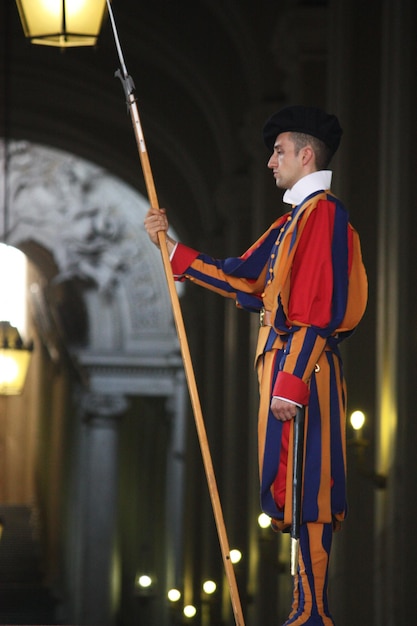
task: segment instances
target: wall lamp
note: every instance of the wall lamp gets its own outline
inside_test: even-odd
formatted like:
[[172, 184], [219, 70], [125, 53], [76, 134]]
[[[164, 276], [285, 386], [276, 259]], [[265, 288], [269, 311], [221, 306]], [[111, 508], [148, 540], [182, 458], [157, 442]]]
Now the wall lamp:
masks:
[[7, 321], [0, 321], [0, 395], [19, 395], [23, 390], [30, 361], [31, 353], [33, 349], [33, 344], [24, 346], [18, 330]]
[[349, 420], [355, 436], [347, 442], [350, 447], [354, 449], [358, 462], [358, 469], [360, 474], [366, 478], [370, 479], [376, 489], [385, 489], [387, 485], [387, 478], [386, 476], [367, 469], [365, 462], [365, 451], [371, 442], [363, 436], [363, 428], [366, 422], [366, 415], [362, 411], [356, 410], [351, 415]]
[[78, 46], [95, 46], [100, 32], [107, 9], [106, 0], [16, 0], [21, 21], [25, 35], [32, 43], [63, 48]]

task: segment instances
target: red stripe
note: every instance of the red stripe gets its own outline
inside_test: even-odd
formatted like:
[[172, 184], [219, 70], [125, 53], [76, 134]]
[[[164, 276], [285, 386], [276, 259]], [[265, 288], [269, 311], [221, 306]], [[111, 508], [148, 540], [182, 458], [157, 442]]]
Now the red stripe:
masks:
[[277, 475], [273, 484], [273, 496], [278, 508], [282, 510], [284, 508], [286, 488], [286, 481], [288, 457], [288, 449], [290, 426], [290, 421], [288, 421], [283, 424], [281, 441], [279, 465]]
[[198, 256], [199, 252], [180, 243], [178, 244], [171, 262], [172, 270], [175, 277], [182, 276], [185, 272], [190, 266], [197, 256]]
[[291, 278], [291, 293], [288, 318], [291, 320], [323, 328], [327, 326], [331, 320], [332, 310], [333, 282], [332, 241], [335, 213], [335, 206], [333, 202], [320, 200], [308, 219], [300, 239], [294, 259]]

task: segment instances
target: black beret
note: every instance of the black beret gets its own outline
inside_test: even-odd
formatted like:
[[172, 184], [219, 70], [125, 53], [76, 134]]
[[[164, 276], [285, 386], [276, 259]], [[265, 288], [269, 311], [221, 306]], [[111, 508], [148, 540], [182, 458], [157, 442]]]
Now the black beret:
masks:
[[313, 136], [323, 141], [330, 148], [332, 156], [338, 149], [343, 131], [336, 116], [332, 114], [329, 114], [319, 108], [297, 105], [295, 106], [289, 106], [281, 110], [270, 117], [265, 124], [263, 131], [264, 142], [271, 152], [273, 151], [276, 138], [280, 133], [287, 132], [299, 132]]

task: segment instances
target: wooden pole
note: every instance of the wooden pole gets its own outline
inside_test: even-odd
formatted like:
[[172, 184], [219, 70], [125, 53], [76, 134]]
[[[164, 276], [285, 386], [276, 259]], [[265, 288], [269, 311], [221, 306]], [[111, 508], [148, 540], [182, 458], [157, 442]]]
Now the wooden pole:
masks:
[[[167, 249], [165, 232], [161, 231], [158, 236], [164, 270], [166, 278], [185, 371], [205, 472], [215, 520], [223, 561], [227, 579], [236, 626], [244, 626], [244, 620], [233, 566], [230, 556], [230, 550], [209, 446], [190, 353], [184, 322]], [[134, 92], [134, 84], [126, 69], [109, 0], [106, 0], [112, 25], [122, 70], [115, 73], [122, 81], [125, 92], [132, 122], [150, 204], [153, 208], [160, 208], [158, 200], [148, 154], [140, 120], [137, 102]]]
[[[233, 567], [230, 557], [230, 550], [217, 485], [208, 441], [192, 363], [184, 322], [167, 249], [165, 232], [159, 231], [158, 237], [174, 318], [181, 350], [186, 377], [205, 470], [212, 505], [221, 549], [225, 569], [230, 591], [231, 600], [235, 618], [236, 626], [244, 626], [242, 610]], [[136, 100], [133, 94], [130, 94], [128, 102], [145, 180], [149, 200], [152, 207], [159, 208], [158, 200], [155, 188], [154, 181], [142, 131]]]

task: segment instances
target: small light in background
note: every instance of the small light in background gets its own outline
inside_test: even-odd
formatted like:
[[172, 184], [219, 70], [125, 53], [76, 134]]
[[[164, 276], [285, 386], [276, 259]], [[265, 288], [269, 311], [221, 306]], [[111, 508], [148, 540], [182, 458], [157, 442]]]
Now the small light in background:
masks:
[[234, 564], [240, 562], [240, 561], [242, 558], [242, 553], [237, 549], [234, 549], [230, 550], [230, 558], [232, 563]]
[[364, 412], [363, 412], [359, 410], [354, 410], [356, 411], [353, 411], [350, 417], [350, 423], [352, 427], [355, 431], [360, 431], [363, 427], [365, 423], [366, 418]]
[[177, 589], [173, 588], [168, 591], [167, 596], [170, 602], [177, 602], [180, 600], [181, 596], [181, 592]]
[[387, 474], [377, 472], [367, 466], [370, 460], [369, 455], [365, 455], [366, 449], [371, 445], [371, 441], [365, 437], [362, 430], [366, 422], [366, 416], [364, 412], [360, 410], [354, 410], [350, 416], [349, 420], [354, 432], [354, 437], [346, 442], [354, 451], [357, 458], [357, 467], [360, 475], [370, 480], [375, 488], [380, 489], [385, 489], [387, 486]]
[[265, 513], [261, 513], [258, 517], [258, 523], [259, 527], [265, 529], [270, 527], [271, 523], [271, 518], [267, 515]]
[[353, 438], [348, 440], [347, 443], [355, 450], [355, 454], [361, 457], [368, 446], [370, 442], [363, 436], [363, 428], [365, 424], [366, 418], [365, 413], [360, 410], [355, 410], [350, 414], [349, 421], [350, 425], [353, 430]]
[[206, 580], [203, 584], [203, 589], [205, 593], [209, 595], [213, 594], [216, 590], [217, 586], [215, 582], [212, 580]]
[[152, 578], [148, 575], [145, 574], [143, 575], [138, 576], [137, 581], [137, 585], [138, 587], [146, 589], [152, 586]]
[[192, 618], [196, 615], [197, 611], [196, 607], [193, 605], [186, 605], [183, 610], [184, 616], [188, 618]]

